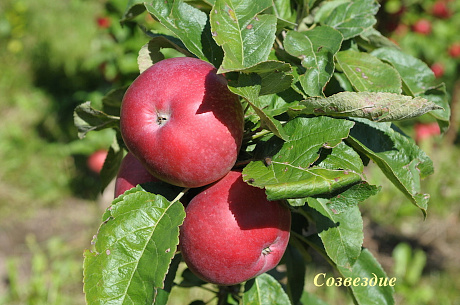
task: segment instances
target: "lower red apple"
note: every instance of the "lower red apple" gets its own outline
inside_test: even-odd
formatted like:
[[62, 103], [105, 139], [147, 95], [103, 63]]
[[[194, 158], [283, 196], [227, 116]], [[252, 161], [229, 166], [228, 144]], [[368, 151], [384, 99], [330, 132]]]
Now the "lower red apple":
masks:
[[268, 201], [264, 190], [249, 185], [243, 181], [241, 172], [231, 171], [223, 178], [207, 188], [192, 199], [186, 209], [186, 216], [183, 224], [180, 229], [180, 247], [183, 258], [190, 270], [202, 279], [208, 282], [220, 285], [233, 285], [246, 281], [275, 267], [283, 256], [289, 240], [291, 217], [290, 210], [279, 201]]
[[219, 74], [211, 64], [196, 58], [179, 57], [166, 59], [158, 62], [143, 72], [130, 86], [124, 96], [121, 109], [120, 122], [122, 136], [127, 147], [155, 177], [173, 185], [190, 188], [199, 187], [215, 182], [229, 172], [235, 163], [241, 146], [244, 124], [243, 109], [238, 97], [228, 89], [225, 77]]
[[150, 174], [140, 162], [132, 153], [128, 152], [128, 153], [123, 159], [120, 166], [115, 182], [115, 186], [114, 197], [118, 197], [126, 191], [140, 184], [150, 182], [159, 181]]
[[103, 167], [106, 158], [108, 153], [108, 151], [103, 149], [101, 149], [94, 152], [88, 157], [87, 161], [87, 165], [89, 169], [93, 172], [97, 174], [99, 174]]

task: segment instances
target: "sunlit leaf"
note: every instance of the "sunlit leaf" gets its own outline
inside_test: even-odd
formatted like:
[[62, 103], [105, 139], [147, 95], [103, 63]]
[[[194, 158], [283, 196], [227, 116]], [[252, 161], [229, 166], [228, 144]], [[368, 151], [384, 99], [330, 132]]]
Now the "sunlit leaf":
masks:
[[273, 15], [260, 13], [272, 5], [272, 0], [266, 0], [256, 1], [248, 0], [217, 0], [214, 5], [210, 14], [211, 30], [214, 40], [224, 49], [224, 59], [218, 71], [221, 73], [225, 72], [241, 70], [250, 67], [267, 60], [275, 39], [276, 26], [277, 18]]
[[245, 291], [243, 294], [243, 305], [271, 305], [275, 304], [280, 305], [291, 305], [290, 300], [278, 281], [268, 274], [264, 273], [253, 279], [245, 283]]
[[184, 209], [180, 201], [172, 202], [162, 196], [146, 192], [139, 186], [116, 198], [111, 207], [104, 213], [103, 222], [93, 240], [94, 250], [85, 250], [84, 273], [84, 288], [87, 304], [152, 304], [154, 300], [158, 289], [164, 287], [164, 280], [178, 243], [179, 228], [185, 216]]
[[382, 62], [377, 58], [367, 53], [350, 50], [341, 51], [336, 54], [336, 59], [339, 67], [345, 74], [356, 90], [357, 91], [386, 92], [401, 93], [401, 79], [398, 72], [390, 65]]

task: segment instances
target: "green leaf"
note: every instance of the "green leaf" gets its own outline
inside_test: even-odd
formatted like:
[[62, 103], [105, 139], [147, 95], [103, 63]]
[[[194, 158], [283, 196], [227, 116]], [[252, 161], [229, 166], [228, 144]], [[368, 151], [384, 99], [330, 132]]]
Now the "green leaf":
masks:
[[217, 44], [223, 48], [224, 52], [224, 58], [222, 64], [219, 69], [219, 73], [242, 70], [267, 60], [275, 40], [276, 26], [277, 18], [273, 15], [259, 13], [272, 6], [272, 0], [266, 0], [257, 1], [247, 0], [217, 0], [212, 9], [210, 15], [211, 30], [213, 37]]
[[202, 60], [206, 60], [214, 64], [220, 61], [219, 49], [212, 38], [209, 29], [208, 17], [205, 13], [181, 0], [175, 0], [173, 1], [153, 1], [144, 3], [147, 11], [160, 21], [160, 23], [177, 36], [181, 40], [188, 50]]
[[122, 141], [115, 137], [114, 140], [109, 149], [107, 155], [100, 173], [101, 185], [101, 191], [103, 191], [113, 180], [116, 176], [118, 172], [121, 162], [124, 156], [124, 149], [120, 146], [119, 141]]
[[102, 99], [103, 106], [103, 110], [106, 114], [118, 117], [120, 116], [120, 110], [122, 102], [123, 97], [128, 87], [129, 86], [124, 86], [122, 87], [113, 89], [108, 92]]
[[173, 258], [166, 276], [164, 285], [164, 289], [157, 289], [157, 295], [156, 297], [153, 305], [166, 305], [168, 301], [171, 290], [173, 286], [175, 277], [180, 263], [182, 259], [181, 253], [177, 253]]
[[91, 105], [91, 101], [88, 101], [76, 107], [74, 111], [74, 123], [78, 130], [78, 135], [80, 139], [84, 138], [88, 132], [100, 130], [108, 128], [118, 128], [119, 124], [119, 117], [109, 115], [99, 110], [94, 109]]
[[269, 130], [282, 139], [288, 139], [288, 137], [284, 132], [280, 122], [272, 116], [278, 114], [266, 112], [260, 105], [259, 99], [259, 95], [271, 95], [285, 90], [290, 88], [292, 81], [291, 68], [289, 64], [277, 61], [265, 61], [254, 66], [240, 71], [237, 81], [229, 81], [229, 89], [233, 92], [245, 98], [260, 118], [262, 127]]
[[384, 92], [401, 93], [401, 79], [398, 72], [391, 65], [384, 63], [377, 58], [367, 53], [350, 50], [341, 51], [336, 54], [336, 59], [339, 67], [345, 74], [355, 89], [359, 91]]
[[328, 25], [340, 31], [343, 35], [345, 40], [346, 40], [359, 35], [369, 28], [376, 24], [376, 20], [375, 16], [380, 6], [377, 1], [371, 0], [360, 0], [344, 1], [338, 0], [340, 1], [331, 1], [334, 3], [323, 10], [329, 10], [327, 13], [319, 12], [321, 17], [319, 21], [324, 24]]
[[306, 107], [301, 113], [327, 115], [341, 117], [354, 117], [365, 118], [374, 121], [388, 122], [393, 121], [398, 121], [410, 119], [420, 116], [430, 111], [440, 109], [440, 106], [423, 98], [415, 98], [408, 96], [384, 92], [341, 92], [325, 98], [317, 97], [308, 98], [305, 102], [300, 103]]
[[128, 20], [132, 19], [141, 14], [146, 10], [144, 4], [145, 1], [141, 0], [128, 0], [127, 8], [121, 19], [121, 23], [123, 23], [127, 21]]
[[342, 34], [333, 28], [326, 26], [320, 26], [311, 30], [303, 32], [292, 31], [288, 31], [285, 38], [284, 43], [285, 48], [288, 53], [301, 59], [302, 66], [306, 69], [305, 73], [299, 76], [299, 80], [306, 94], [310, 96], [323, 96], [323, 88], [329, 81], [335, 69], [334, 60], [334, 55], [339, 51], [343, 38]]
[[174, 49], [178, 51], [187, 56], [194, 56], [189, 52], [188, 52], [183, 44], [179, 41], [174, 41], [173, 37], [159, 36], [154, 37], [146, 44], [140, 49], [138, 58], [138, 62], [140, 73], [141, 73], [147, 69], [155, 63], [165, 59], [164, 55], [160, 51], [161, 49], [166, 48]]
[[328, 208], [335, 214], [339, 214], [345, 211], [350, 207], [357, 206], [361, 202], [372, 196], [376, 195], [380, 190], [382, 188], [372, 185], [371, 185], [366, 182], [362, 182], [352, 186], [346, 190], [334, 197], [330, 198], [327, 204]]
[[444, 84], [438, 85], [434, 85], [435, 77], [430, 68], [421, 60], [399, 50], [390, 48], [379, 48], [371, 53], [372, 55], [377, 57], [384, 61], [388, 62], [395, 67], [401, 76], [404, 91], [409, 95], [425, 98], [442, 108], [444, 110], [436, 110], [429, 113], [439, 121], [444, 132], [449, 124], [449, 119], [451, 114], [447, 95]]
[[363, 223], [360, 211], [357, 205], [350, 207], [341, 213], [336, 214], [327, 206], [328, 200], [324, 199], [320, 199], [308, 198], [307, 201], [309, 206], [314, 209], [317, 213], [311, 213], [316, 223], [318, 233], [324, 245], [326, 253], [332, 261], [340, 267], [349, 268], [353, 265], [360, 255], [363, 241]]
[[[385, 272], [379, 263], [373, 256], [369, 250], [363, 249], [357, 260], [351, 268], [349, 268], [338, 266], [338, 269], [344, 278], [359, 279], [361, 281], [356, 285], [351, 285], [350, 287], [357, 304], [362, 305], [372, 304], [379, 305], [388, 305], [395, 304], [393, 296], [394, 292], [394, 288], [388, 284], [389, 280]], [[366, 280], [369, 284], [373, 278], [377, 278], [377, 283], [374, 285], [364, 285]]]
[[321, 168], [317, 166], [310, 166], [318, 160], [321, 147], [332, 148], [338, 145], [347, 135], [354, 122], [343, 120], [337, 120], [327, 117], [321, 117], [307, 118], [299, 117], [290, 121], [283, 127], [290, 140], [285, 142], [278, 138], [272, 137], [266, 142], [260, 142], [256, 148], [256, 156], [265, 161], [253, 161], [244, 168], [243, 173], [244, 180], [254, 186], [266, 189], [267, 197], [272, 200], [295, 198], [301, 198], [324, 193], [329, 193], [355, 183], [361, 180], [360, 174], [347, 170]]
[[387, 123], [378, 123], [360, 119], [355, 119], [356, 125], [351, 129], [350, 136], [346, 141], [355, 149], [363, 154], [367, 155], [373, 162], [377, 164], [389, 180], [415, 205], [426, 215], [427, 205], [430, 195], [421, 193], [420, 180], [433, 172], [433, 164], [429, 157], [417, 146], [413, 140], [403, 135], [394, 129]]
[[321, 148], [320, 155], [319, 159], [314, 163], [322, 168], [333, 169], [345, 169], [353, 171], [357, 173], [363, 173], [364, 166], [360, 155], [353, 149], [347, 145], [343, 141], [333, 148]]
[[245, 290], [243, 296], [243, 305], [271, 305], [275, 304], [280, 305], [291, 305], [290, 300], [278, 281], [268, 274], [264, 273], [253, 279], [245, 283]]
[[287, 282], [286, 289], [292, 304], [298, 304], [304, 290], [305, 285], [306, 265], [305, 261], [302, 255], [299, 250], [290, 244], [289, 244], [287, 248], [283, 257], [283, 261], [286, 266]]
[[164, 280], [178, 243], [179, 228], [185, 216], [184, 208], [179, 201], [171, 202], [163, 196], [146, 192], [139, 186], [128, 191], [123, 195], [114, 200], [113, 204], [104, 214], [102, 223], [93, 241], [94, 250], [85, 250], [84, 271], [84, 288], [87, 304], [152, 304], [159, 288], [164, 288]]

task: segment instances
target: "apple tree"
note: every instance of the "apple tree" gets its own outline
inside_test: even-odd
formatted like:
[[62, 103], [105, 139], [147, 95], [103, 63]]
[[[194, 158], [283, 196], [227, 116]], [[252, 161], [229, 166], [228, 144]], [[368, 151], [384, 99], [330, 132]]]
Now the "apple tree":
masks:
[[[261, 190], [268, 201], [276, 201], [288, 209], [291, 217], [289, 242], [279, 264], [284, 267], [282, 277], [269, 271], [230, 286], [215, 285], [217, 304], [301, 304], [305, 282], [314, 280], [319, 284], [346, 287], [355, 304], [394, 304], [394, 279], [389, 278], [373, 254], [363, 247], [363, 223], [359, 204], [381, 191], [381, 186], [367, 183], [365, 168], [373, 162], [408, 200], [421, 211], [421, 222], [427, 215], [429, 196], [420, 187], [420, 181], [433, 172], [432, 160], [397, 125], [423, 115], [432, 117], [444, 133], [449, 125], [450, 109], [444, 84], [437, 82], [431, 69], [421, 60], [406, 53], [376, 29], [379, 4], [373, 0], [327, 1], [253, 0], [149, 1], [130, 0], [120, 22], [138, 25], [145, 33], [145, 45], [139, 49], [138, 61], [140, 73], [170, 57], [194, 57], [211, 64], [226, 79], [228, 90], [237, 96], [244, 112], [244, 131], [239, 152], [232, 170], [241, 171], [245, 186]], [[185, 188], [156, 179], [147, 174], [147, 179], [116, 198], [102, 216], [101, 224], [84, 256], [84, 288], [87, 304], [166, 304], [174, 286], [201, 286], [207, 283], [186, 268], [179, 282], [178, 266], [183, 262], [179, 244], [181, 226], [187, 217], [185, 206], [203, 192], [202, 188]], [[80, 137], [107, 128], [113, 129], [116, 135], [101, 172], [104, 188], [116, 177], [128, 149], [120, 127], [120, 110], [127, 87], [114, 88], [102, 99], [102, 109], [97, 109], [88, 101], [75, 108], [75, 123]], [[314, 279], [306, 278], [306, 266], [316, 252], [336, 270], [337, 277], [326, 278], [319, 274]], [[233, 260], [221, 273], [229, 273], [241, 262]], [[237, 248], [240, 242], [226, 245], [228, 252], [245, 252]], [[225, 228], [212, 228], [214, 234], [223, 234]], [[145, 16], [153, 18], [157, 23], [145, 23]], [[251, 214], [249, 201], [246, 213]], [[210, 254], [204, 251], [200, 255], [205, 257]]]

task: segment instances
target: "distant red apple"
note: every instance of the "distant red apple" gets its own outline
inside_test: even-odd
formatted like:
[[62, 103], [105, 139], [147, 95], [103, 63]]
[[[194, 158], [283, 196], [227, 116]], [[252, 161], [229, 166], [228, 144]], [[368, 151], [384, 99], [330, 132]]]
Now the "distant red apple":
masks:
[[111, 24], [111, 20], [107, 17], [98, 17], [96, 20], [99, 28], [109, 28]]
[[128, 152], [128, 154], [124, 157], [122, 161], [116, 178], [115, 187], [115, 192], [114, 196], [115, 198], [122, 194], [126, 191], [140, 184], [148, 182], [159, 181], [150, 174], [136, 157], [132, 153]]
[[95, 173], [99, 174], [103, 167], [106, 158], [109, 151], [101, 149], [94, 152], [88, 157], [87, 161], [87, 165], [89, 169]]
[[434, 122], [430, 123], [416, 123], [414, 129], [415, 127], [415, 140], [418, 144], [419, 143], [423, 141], [432, 137], [440, 134], [440, 129], [438, 123]]
[[448, 51], [449, 55], [453, 58], [460, 58], [460, 42], [455, 42], [457, 43], [454, 43], [450, 46]]
[[423, 35], [427, 35], [431, 33], [432, 26], [430, 21], [426, 19], [420, 19], [415, 23], [413, 24], [412, 29], [414, 32], [419, 33]]
[[435, 63], [430, 67], [434, 74], [436, 78], [439, 78], [443, 76], [445, 71], [444, 70], [444, 65], [438, 62], [436, 63]]
[[431, 10], [433, 15], [439, 18], [447, 19], [448, 18], [452, 15], [452, 13], [449, 8], [446, 2], [441, 0], [436, 2], [435, 2]]

